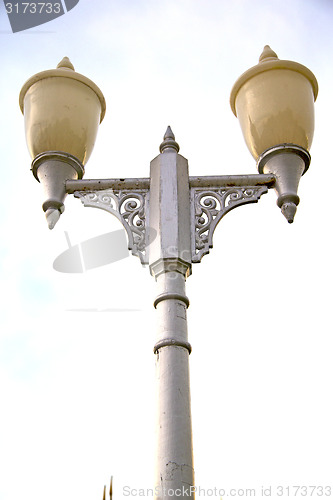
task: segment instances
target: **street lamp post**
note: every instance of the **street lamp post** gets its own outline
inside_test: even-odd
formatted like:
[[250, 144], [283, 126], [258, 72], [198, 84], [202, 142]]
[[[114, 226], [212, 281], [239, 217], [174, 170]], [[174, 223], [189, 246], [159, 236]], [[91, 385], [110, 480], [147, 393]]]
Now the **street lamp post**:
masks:
[[114, 215], [122, 222], [127, 234], [129, 248], [149, 269], [157, 284], [158, 293], [154, 303], [157, 319], [157, 336], [155, 345], [157, 392], [155, 495], [157, 499], [194, 498], [194, 482], [189, 373], [189, 356], [191, 349], [187, 332], [187, 310], [189, 303], [185, 290], [185, 280], [191, 273], [193, 263], [199, 262], [212, 246], [214, 230], [222, 217], [237, 206], [257, 202], [269, 188], [274, 188], [278, 195], [278, 205], [289, 222], [293, 221], [299, 199], [297, 193], [300, 177], [308, 168], [310, 161], [309, 149], [312, 141], [314, 125], [314, 103], [318, 90], [316, 78], [307, 68], [297, 63], [279, 60], [269, 46], [265, 47], [258, 64], [243, 74], [233, 87], [230, 101], [232, 110], [239, 119], [248, 148], [257, 161], [259, 174], [250, 175], [189, 177], [187, 160], [179, 154], [179, 146], [170, 127], [166, 131], [158, 156], [150, 163], [150, 178], [83, 180], [84, 166], [91, 153], [99, 125], [105, 115], [105, 102], [102, 92], [91, 80], [75, 72], [68, 58], [64, 58], [55, 70], [44, 71], [30, 78], [21, 89], [20, 105], [25, 117], [27, 142], [33, 160], [32, 171], [37, 180], [43, 185], [45, 196], [43, 206], [49, 227], [53, 228], [64, 209], [64, 201], [67, 194], [74, 194], [85, 206], [101, 208]]

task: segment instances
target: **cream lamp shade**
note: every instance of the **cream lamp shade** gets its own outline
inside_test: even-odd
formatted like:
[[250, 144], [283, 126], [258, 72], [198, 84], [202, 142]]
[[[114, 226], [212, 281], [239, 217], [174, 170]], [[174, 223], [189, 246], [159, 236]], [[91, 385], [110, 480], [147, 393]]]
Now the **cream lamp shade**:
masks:
[[20, 107], [25, 119], [25, 128], [27, 144], [30, 154], [33, 159], [39, 154], [49, 151], [58, 151], [67, 153], [74, 156], [84, 165], [88, 160], [94, 147], [99, 123], [103, 120], [106, 108], [105, 100], [101, 91], [91, 80], [76, 72], [69, 59], [66, 57], [58, 64], [57, 69], [44, 71], [33, 76], [23, 85], [19, 98]]
[[266, 45], [259, 59], [259, 64], [251, 68], [239, 77], [231, 90], [230, 103], [233, 113], [238, 117], [247, 146], [253, 156], [256, 160], [265, 151], [279, 144], [293, 144], [301, 147], [308, 151], [312, 142], [314, 130], [314, 105], [318, 92], [318, 83], [312, 72], [304, 66], [295, 62], [278, 59], [277, 55]]
[[64, 201], [66, 197], [66, 180], [74, 180], [80, 178], [84, 175], [84, 166], [90, 157], [95, 143], [98, 127], [104, 117], [106, 108], [105, 100], [101, 91], [91, 80], [76, 72], [68, 57], [64, 57], [55, 70], [44, 71], [33, 76], [22, 87], [19, 98], [19, 104], [25, 120], [25, 130], [28, 149], [33, 160], [32, 165], [32, 171], [35, 177], [42, 185], [44, 196], [44, 201], [42, 205], [50, 230], [54, 227], [64, 209]]

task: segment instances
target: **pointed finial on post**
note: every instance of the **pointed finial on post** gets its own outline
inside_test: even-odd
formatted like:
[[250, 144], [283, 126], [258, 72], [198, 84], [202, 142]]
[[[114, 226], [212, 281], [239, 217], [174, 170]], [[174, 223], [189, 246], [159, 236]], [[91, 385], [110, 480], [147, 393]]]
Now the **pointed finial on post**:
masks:
[[175, 137], [172, 131], [170, 126], [168, 126], [165, 135], [164, 134], [164, 139], [160, 146], [160, 152], [162, 153], [170, 151], [174, 152], [175, 150], [178, 154], [180, 148], [179, 147], [178, 143], [175, 141]]
[[273, 60], [277, 60], [278, 58], [277, 54], [271, 49], [269, 45], [265, 45], [265, 46], [262, 53], [259, 58], [259, 63]]
[[58, 70], [60, 68], [69, 69], [74, 71], [75, 70], [73, 65], [68, 57], [64, 57], [59, 63], [57, 66]]
[[106, 500], [106, 485], [104, 485], [103, 500]]

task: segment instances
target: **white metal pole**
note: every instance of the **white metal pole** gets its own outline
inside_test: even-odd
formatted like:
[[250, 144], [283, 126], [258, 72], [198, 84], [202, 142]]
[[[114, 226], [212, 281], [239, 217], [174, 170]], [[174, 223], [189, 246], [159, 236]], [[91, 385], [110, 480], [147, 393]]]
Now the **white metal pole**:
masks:
[[194, 479], [189, 377], [189, 355], [191, 348], [188, 342], [186, 311], [189, 303], [185, 293], [185, 280], [191, 271], [191, 249], [190, 204], [188, 166], [187, 160], [178, 154], [179, 148], [169, 127], [160, 148], [161, 154], [151, 162], [149, 214], [149, 225], [155, 237], [149, 246], [149, 259], [150, 269], [157, 282], [158, 295], [154, 303], [157, 316], [157, 341], [155, 345], [156, 361], [157, 397], [155, 495], [155, 500], [175, 500], [175, 498], [194, 499]]
[[158, 342], [155, 346], [156, 358], [156, 375], [157, 407], [156, 434], [157, 440], [155, 482], [156, 491], [155, 499], [194, 498], [194, 478], [191, 415], [190, 396], [189, 363], [190, 343], [188, 343], [186, 310], [188, 303], [185, 293], [185, 277], [178, 272], [167, 272], [160, 275], [157, 280], [160, 293], [155, 302], [157, 317]]

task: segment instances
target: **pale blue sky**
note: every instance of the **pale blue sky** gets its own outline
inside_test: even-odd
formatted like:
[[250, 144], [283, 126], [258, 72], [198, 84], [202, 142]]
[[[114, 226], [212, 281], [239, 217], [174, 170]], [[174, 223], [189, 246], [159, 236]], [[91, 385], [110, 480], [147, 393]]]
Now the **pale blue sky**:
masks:
[[[213, 251], [194, 267], [188, 283], [191, 362], [194, 462], [198, 487], [259, 488], [263, 485], [332, 484], [332, 340], [331, 311], [332, 254], [330, 190], [325, 190], [332, 169], [330, 152], [332, 99], [333, 7], [329, 1], [290, 0], [287, 6], [279, 0], [170, 0], [148, 1], [82, 0], [69, 14], [33, 30], [12, 35], [2, 2], [0, 6], [1, 122], [2, 169], [0, 270], [3, 295], [0, 322], [0, 500], [102, 499], [103, 485], [115, 475], [115, 499], [124, 498], [123, 486], [152, 488], [154, 460], [154, 309], [154, 281], [135, 257], [80, 275], [56, 274], [51, 263], [66, 247], [65, 230], [73, 243], [119, 228], [118, 222], [105, 212], [83, 208], [78, 200], [67, 198], [65, 212], [53, 232], [48, 231], [42, 209], [42, 191], [29, 170], [31, 161], [25, 144], [23, 120], [17, 98], [24, 81], [37, 72], [55, 67], [66, 54], [79, 72], [96, 82], [106, 97], [107, 109], [85, 177], [148, 177], [149, 163], [156, 155], [166, 127], [171, 124], [182, 153], [188, 159], [191, 175], [256, 173], [255, 162], [247, 150], [237, 121], [228, 106], [231, 87], [243, 71], [256, 64], [264, 45], [269, 43], [281, 59], [293, 59], [309, 67], [317, 76], [319, 87], [311, 167], [299, 185], [301, 201], [294, 225], [288, 225], [277, 208], [275, 192], [270, 192], [257, 204], [233, 210], [216, 229]], [[78, 308], [97, 309], [101, 312], [73, 312]], [[138, 312], [106, 312], [124, 308]]]

